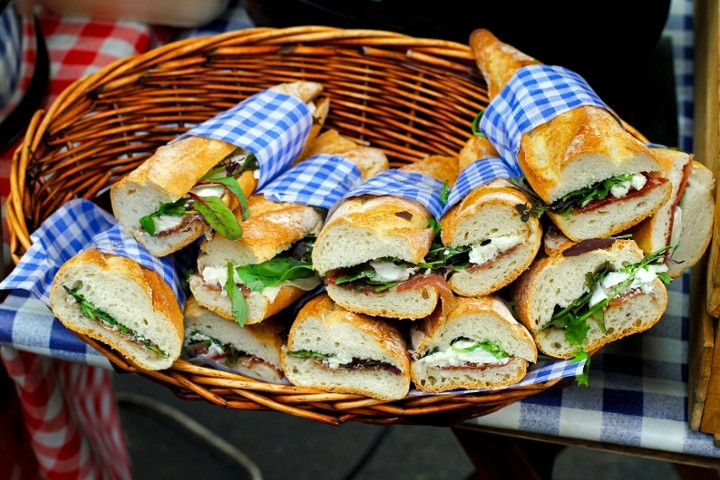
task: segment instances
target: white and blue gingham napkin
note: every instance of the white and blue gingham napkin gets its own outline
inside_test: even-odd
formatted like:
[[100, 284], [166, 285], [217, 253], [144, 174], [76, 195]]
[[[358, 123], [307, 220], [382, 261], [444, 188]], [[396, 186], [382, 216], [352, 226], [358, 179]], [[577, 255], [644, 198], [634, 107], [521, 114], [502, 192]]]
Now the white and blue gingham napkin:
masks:
[[362, 173], [354, 163], [339, 155], [320, 154], [307, 159], [287, 170], [259, 191], [268, 199], [278, 202], [301, 204], [321, 208], [328, 210], [348, 192], [362, 181]]
[[306, 104], [294, 96], [269, 90], [265, 90], [250, 97], [229, 109], [193, 128], [174, 141], [190, 136], [199, 136], [224, 141], [253, 153], [259, 162], [260, 174], [257, 188], [261, 188], [289, 166], [302, 150], [309, 134], [312, 123], [310, 111]]
[[503, 158], [510, 162], [515, 162], [520, 147], [521, 135], [565, 112], [581, 106], [597, 106], [611, 111], [580, 75], [562, 67], [538, 64], [526, 66], [518, 70], [512, 78], [489, 104], [480, 121], [480, 129], [488, 138]]
[[474, 189], [487, 184], [498, 178], [507, 179], [524, 176], [516, 162], [508, 162], [501, 158], [497, 157], [487, 157], [475, 161], [464, 168], [458, 176], [455, 183], [451, 189], [447, 201], [441, 215], [445, 215], [450, 208], [459, 202]]
[[395, 196], [417, 201], [427, 208], [439, 222], [443, 212], [442, 194], [443, 190], [443, 182], [423, 174], [394, 169], [390, 169], [382, 172], [348, 192], [343, 198], [348, 198], [362, 195]]
[[50, 216], [30, 237], [33, 243], [10, 274], [0, 284], [0, 290], [24, 290], [31, 293], [45, 304], [49, 306], [49, 295], [53, 280], [59, 268], [79, 252], [95, 246], [101, 253], [117, 255], [128, 258], [158, 273], [172, 289], [182, 310], [185, 299], [181, 281], [172, 258], [157, 258], [151, 254], [133, 238], [122, 233], [121, 227], [111, 214], [85, 199], [76, 199], [68, 202]]

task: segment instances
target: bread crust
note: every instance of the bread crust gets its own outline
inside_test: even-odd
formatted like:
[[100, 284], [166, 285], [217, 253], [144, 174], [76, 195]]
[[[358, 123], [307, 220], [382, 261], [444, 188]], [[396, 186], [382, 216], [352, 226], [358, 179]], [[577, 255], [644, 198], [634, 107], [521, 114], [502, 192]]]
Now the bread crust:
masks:
[[[50, 294], [50, 306], [54, 314], [68, 329], [107, 344], [140, 368], [148, 370], [161, 370], [170, 367], [179, 356], [183, 335], [183, 316], [172, 291], [157, 273], [140, 265], [132, 260], [119, 256], [103, 254], [93, 248], [78, 253], [62, 265], [54, 279]], [[120, 322], [159, 345], [163, 345], [168, 358], [164, 358], [121, 334], [101, 326], [99, 322], [90, 320], [82, 314], [76, 303], [62, 287], [79, 288], [87, 300], [115, 317]], [[84, 283], [90, 283], [83, 273], [87, 271], [92, 272], [92, 282], [100, 286], [109, 283], [117, 289], [124, 286], [131, 286], [140, 299], [133, 312], [100, 298]], [[136, 313], [142, 308], [152, 308], [152, 315], [144, 312], [143, 318], [161, 320], [163, 324], [150, 326], [157, 331], [139, 331], [143, 323], [134, 318], [132, 326], [128, 319], [142, 314]], [[163, 331], [162, 340], [158, 338], [157, 330]]]

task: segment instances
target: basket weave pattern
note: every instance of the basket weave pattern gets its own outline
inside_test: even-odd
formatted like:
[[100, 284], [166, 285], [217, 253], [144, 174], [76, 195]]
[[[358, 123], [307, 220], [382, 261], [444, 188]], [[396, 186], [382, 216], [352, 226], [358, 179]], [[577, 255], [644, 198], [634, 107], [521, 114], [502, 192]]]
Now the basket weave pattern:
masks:
[[[36, 112], [21, 147], [16, 151], [10, 176], [11, 190], [7, 210], [12, 260], [16, 263], [31, 244], [30, 233], [64, 202], [79, 196], [102, 203], [107, 187], [128, 173], [161, 146], [192, 127], [253, 94], [282, 82], [310, 80], [324, 84], [323, 95], [330, 97], [330, 112], [326, 125], [347, 136], [384, 150], [394, 167], [432, 154], [455, 155], [469, 138], [472, 119], [488, 104], [487, 92], [468, 46], [448, 41], [417, 38], [389, 32], [370, 30], [345, 30], [326, 27], [295, 27], [283, 29], [258, 28], [173, 43], [145, 54], [124, 59], [72, 84], [47, 111]], [[346, 422], [444, 424], [489, 413], [556, 384], [557, 380], [503, 391], [407, 397], [396, 401], [381, 401], [358, 395], [334, 394], [286, 385], [271, 384], [177, 360], [171, 369], [158, 372], [141, 370], [104, 345], [83, 337], [121, 370], [140, 374], [172, 388], [179, 397], [206, 400], [226, 408], [275, 410], [331, 424]]]

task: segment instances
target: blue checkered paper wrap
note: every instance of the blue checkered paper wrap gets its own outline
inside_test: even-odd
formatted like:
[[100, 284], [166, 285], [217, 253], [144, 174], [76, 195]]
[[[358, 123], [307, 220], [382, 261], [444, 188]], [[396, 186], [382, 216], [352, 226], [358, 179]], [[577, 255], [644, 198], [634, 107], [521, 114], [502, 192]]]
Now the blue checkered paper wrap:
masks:
[[444, 207], [442, 214], [445, 215], [452, 207], [463, 199], [473, 190], [479, 187], [487, 184], [498, 178], [507, 179], [524, 176], [518, 164], [514, 162], [508, 162], [499, 157], [488, 157], [483, 159], [477, 160], [465, 167], [460, 173], [453, 186], [450, 191], [447, 202]]
[[321, 208], [328, 210], [348, 192], [362, 181], [362, 174], [358, 167], [347, 159], [339, 155], [320, 154], [307, 159], [287, 170], [281, 174], [260, 191], [268, 199], [278, 202], [292, 203], [306, 205]]
[[198, 125], [179, 137], [176, 141], [189, 136], [199, 136], [224, 141], [253, 153], [258, 160], [260, 171], [258, 189], [263, 187], [289, 166], [302, 150], [309, 134], [313, 122], [308, 106], [296, 97], [267, 89], [246, 99], [235, 106]]
[[441, 218], [443, 211], [442, 193], [443, 189], [443, 182], [431, 177], [415, 172], [410, 172], [394, 169], [382, 172], [347, 193], [343, 198], [348, 198], [362, 195], [395, 196], [417, 201], [426, 207], [437, 220]]
[[504, 159], [515, 162], [520, 147], [521, 135], [551, 120], [560, 114], [581, 106], [595, 106], [610, 110], [580, 75], [562, 67], [543, 65], [531, 65], [519, 69], [501, 91], [489, 104], [480, 121], [480, 129], [488, 138]]
[[121, 228], [112, 215], [86, 199], [76, 199], [68, 202], [51, 215], [30, 237], [33, 243], [10, 274], [0, 284], [0, 290], [24, 290], [30, 292], [45, 304], [49, 306], [49, 295], [53, 280], [59, 268], [79, 252], [94, 247], [103, 253], [116, 255], [128, 258], [158, 273], [172, 289], [182, 310], [185, 299], [181, 281], [172, 258], [157, 258], [151, 254], [133, 238], [122, 233]]

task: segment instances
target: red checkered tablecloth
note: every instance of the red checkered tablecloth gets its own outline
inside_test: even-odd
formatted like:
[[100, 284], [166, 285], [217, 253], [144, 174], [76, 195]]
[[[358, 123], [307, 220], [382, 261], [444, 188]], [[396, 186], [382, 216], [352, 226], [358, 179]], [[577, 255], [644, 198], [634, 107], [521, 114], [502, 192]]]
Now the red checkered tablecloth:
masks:
[[[52, 359], [3, 345], [0, 349], [0, 356], [5, 372], [0, 371], [0, 380], [11, 381], [17, 394], [14, 403], [9, 400], [0, 414], [4, 426], [0, 430], [0, 478], [131, 479], [131, 469], [111, 382], [111, 374], [109, 370], [83, 364]], [[44, 104], [47, 108], [57, 96], [74, 81], [120, 58], [146, 51], [170, 39], [174, 31], [137, 22], [103, 20], [80, 17], [63, 17], [37, 8], [35, 13], [48, 50], [50, 79]], [[9, 175], [12, 156], [19, 144], [19, 140], [0, 150], [0, 197], [3, 209], [3, 238], [7, 239], [7, 226], [4, 220], [5, 205], [9, 192]], [[15, 405], [21, 415], [12, 415], [8, 405]], [[33, 21], [25, 21], [25, 28], [34, 29]], [[34, 61], [32, 51], [25, 59]], [[5, 245], [5, 260], [9, 259]]]

